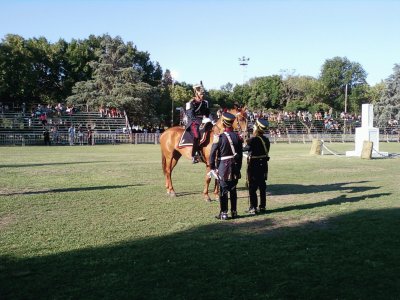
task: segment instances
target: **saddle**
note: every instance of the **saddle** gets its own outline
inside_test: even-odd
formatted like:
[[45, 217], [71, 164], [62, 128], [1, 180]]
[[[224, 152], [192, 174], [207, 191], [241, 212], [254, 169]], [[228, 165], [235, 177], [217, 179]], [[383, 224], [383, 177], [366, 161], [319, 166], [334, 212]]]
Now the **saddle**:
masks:
[[[203, 144], [207, 139], [208, 134], [211, 132], [213, 125], [210, 121], [206, 123], [202, 123], [199, 128], [200, 134], [200, 138], [199, 147], [203, 146]], [[186, 128], [181, 137], [178, 144], [178, 148], [182, 148], [192, 146], [193, 144], [193, 138], [192, 134], [188, 131], [189, 129], [190, 128]]]

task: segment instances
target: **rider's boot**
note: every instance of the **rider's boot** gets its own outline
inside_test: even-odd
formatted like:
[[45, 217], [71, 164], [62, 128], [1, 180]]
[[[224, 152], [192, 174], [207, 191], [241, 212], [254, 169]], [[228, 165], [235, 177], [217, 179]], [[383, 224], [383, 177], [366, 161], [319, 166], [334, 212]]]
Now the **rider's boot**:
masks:
[[199, 140], [198, 138], [194, 138], [193, 142], [192, 151], [192, 164], [198, 163], [199, 162], [197, 154], [199, 144]]

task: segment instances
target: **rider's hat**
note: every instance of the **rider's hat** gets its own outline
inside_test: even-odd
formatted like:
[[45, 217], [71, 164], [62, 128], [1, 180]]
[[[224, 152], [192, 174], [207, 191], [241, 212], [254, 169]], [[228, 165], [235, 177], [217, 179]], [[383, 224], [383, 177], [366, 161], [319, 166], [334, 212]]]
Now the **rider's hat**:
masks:
[[225, 111], [222, 115], [222, 120], [223, 124], [227, 127], [231, 127], [235, 119], [235, 116], [233, 114], [226, 112]]
[[202, 84], [195, 84], [194, 86], [193, 84], [193, 89], [195, 93], [204, 93], [204, 88]]
[[257, 119], [255, 123], [256, 126], [258, 131], [261, 133], [263, 133], [266, 131], [269, 126], [269, 122], [267, 120], [263, 119]]

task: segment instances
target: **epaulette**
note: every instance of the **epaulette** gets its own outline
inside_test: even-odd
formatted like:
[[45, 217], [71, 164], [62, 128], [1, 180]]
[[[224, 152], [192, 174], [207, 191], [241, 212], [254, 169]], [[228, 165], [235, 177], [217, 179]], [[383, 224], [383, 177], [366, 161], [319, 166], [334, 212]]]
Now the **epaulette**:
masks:
[[190, 100], [190, 101], [186, 103], [186, 110], [189, 110], [191, 106], [191, 104], [193, 100], [194, 99]]

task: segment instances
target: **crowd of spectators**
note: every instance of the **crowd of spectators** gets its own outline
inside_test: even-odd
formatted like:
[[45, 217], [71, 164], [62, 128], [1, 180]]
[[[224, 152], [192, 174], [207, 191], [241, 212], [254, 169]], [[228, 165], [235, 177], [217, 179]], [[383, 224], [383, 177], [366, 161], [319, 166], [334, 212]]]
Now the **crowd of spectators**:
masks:
[[[334, 116], [331, 110], [322, 112], [318, 111], [314, 113], [307, 111], [302, 111], [300, 110], [296, 112], [282, 111], [251, 111], [247, 110], [247, 115], [251, 124], [258, 118], [262, 118], [267, 119], [270, 123], [270, 134], [274, 136], [280, 136], [283, 131], [290, 131], [295, 132], [304, 127], [304, 125], [312, 130], [321, 131], [332, 133], [338, 133], [342, 131], [342, 125], [346, 122], [347, 126], [352, 126], [353, 129], [361, 124], [361, 115], [351, 114], [343, 112]], [[302, 124], [297, 124], [298, 129], [296, 126], [297, 121]]]
[[115, 118], [119, 117], [123, 117], [123, 113], [118, 109], [114, 107], [108, 107], [100, 106], [99, 111], [99, 116], [103, 118], [104, 117]]

